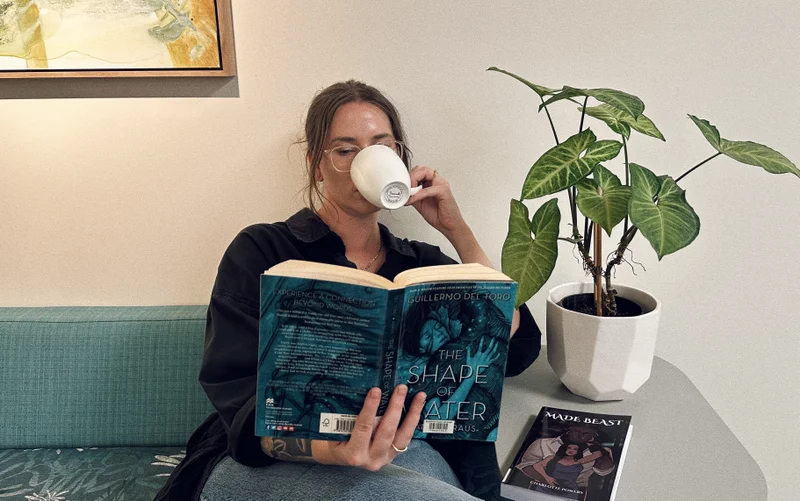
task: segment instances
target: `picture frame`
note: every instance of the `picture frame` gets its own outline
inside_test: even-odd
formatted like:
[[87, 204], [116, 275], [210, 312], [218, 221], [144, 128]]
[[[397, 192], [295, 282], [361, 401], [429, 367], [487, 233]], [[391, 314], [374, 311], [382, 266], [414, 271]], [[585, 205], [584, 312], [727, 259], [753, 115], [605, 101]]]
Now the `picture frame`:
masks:
[[0, 79], [174, 77], [232, 77], [236, 75], [235, 53], [230, 0], [0, 0]]

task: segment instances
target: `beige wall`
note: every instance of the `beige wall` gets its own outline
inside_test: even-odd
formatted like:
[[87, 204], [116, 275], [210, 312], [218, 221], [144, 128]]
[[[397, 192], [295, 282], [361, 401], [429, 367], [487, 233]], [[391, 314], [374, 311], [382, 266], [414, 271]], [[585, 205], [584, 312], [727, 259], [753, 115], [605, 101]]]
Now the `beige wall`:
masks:
[[[300, 132], [304, 111], [315, 91], [334, 81], [355, 76], [383, 89], [394, 99], [405, 119], [417, 159], [447, 176], [468, 220], [496, 264], [505, 232], [509, 199], [517, 195], [530, 163], [553, 144], [545, 118], [536, 114], [537, 97], [510, 78], [483, 71], [492, 64], [521, 73], [539, 84], [618, 88], [639, 95], [669, 142], [635, 136], [631, 145], [632, 160], [675, 177], [713, 152], [685, 115], [690, 112], [713, 121], [725, 137], [766, 142], [800, 164], [800, 114], [796, 93], [800, 72], [800, 4], [792, 0], [712, 2], [582, 2], [529, 1], [483, 2], [285, 2], [239, 1], [233, 6], [240, 78], [221, 86], [231, 98], [131, 98], [125, 96], [182, 95], [159, 82], [140, 82], [137, 91], [125, 84], [87, 82], [67, 95], [114, 96], [109, 98], [58, 99], [60, 86], [0, 83], [0, 107], [0, 306], [202, 304], [208, 297], [220, 256], [236, 231], [253, 222], [283, 220], [301, 205], [301, 154], [290, 146]], [[617, 280], [654, 292], [666, 304], [657, 352], [689, 376], [757, 460], [768, 479], [771, 501], [794, 499], [791, 452], [800, 446], [793, 422], [800, 409], [798, 324], [800, 179], [771, 175], [719, 158], [681, 182], [702, 221], [701, 234], [692, 246], [660, 262], [641, 238], [634, 246], [635, 256], [648, 270], [620, 268]], [[399, 234], [449, 246], [409, 208], [383, 218]], [[582, 277], [566, 243], [549, 286]], [[577, 131], [576, 115], [566, 106], [555, 113], [563, 137]], [[529, 302], [540, 323], [544, 323], [544, 292]], [[710, 450], [671, 452], [715, 454]], [[724, 468], [722, 456], [711, 463]]]

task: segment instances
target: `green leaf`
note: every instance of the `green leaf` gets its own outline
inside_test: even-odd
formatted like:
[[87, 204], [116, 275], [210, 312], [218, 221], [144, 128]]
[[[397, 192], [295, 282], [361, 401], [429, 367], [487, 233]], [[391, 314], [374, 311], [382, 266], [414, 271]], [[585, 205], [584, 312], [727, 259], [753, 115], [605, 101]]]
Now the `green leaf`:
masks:
[[[631, 127], [625, 121], [621, 119], [622, 116], [629, 117], [626, 113], [622, 112], [611, 106], [606, 104], [601, 104], [603, 105], [591, 107], [585, 107], [586, 114], [597, 119], [601, 120], [607, 124], [612, 131], [628, 138], [630, 137]], [[578, 107], [579, 111], [584, 111], [584, 107]]]
[[561, 91], [559, 91], [543, 102], [539, 107], [539, 111], [540, 111], [551, 103], [566, 99], [571, 99], [575, 97], [582, 96], [587, 96], [587, 94], [579, 89], [572, 88], [567, 86], [564, 86]]
[[577, 205], [582, 214], [601, 226], [610, 236], [614, 227], [625, 218], [628, 213], [628, 207], [631, 194], [630, 187], [622, 184], [617, 176], [598, 163], [593, 172], [593, 179], [583, 179], [577, 185]]
[[635, 130], [643, 134], [665, 141], [665, 137], [650, 119], [643, 114], [634, 120], [628, 119], [627, 123]]
[[493, 66], [487, 69], [487, 71], [494, 71], [505, 74], [519, 81], [530, 88], [535, 92], [541, 97], [553, 94], [557, 92], [557, 90], [535, 84], [513, 73], [498, 68]]
[[629, 211], [631, 223], [638, 227], [642, 234], [650, 243], [660, 259], [690, 244], [699, 235], [700, 223], [698, 216], [686, 200], [685, 191], [679, 187], [671, 177], [667, 176], [656, 177], [650, 170], [631, 162], [630, 166], [631, 178], [631, 196], [629, 204]]
[[[607, 104], [603, 104], [598, 106], [586, 108], [586, 114], [603, 121], [615, 132], [629, 138], [631, 128], [643, 134], [663, 140], [666, 140], [662, 134], [651, 120], [643, 114], [635, 119], [627, 113]], [[579, 110], [583, 111], [583, 107], [579, 107]]]
[[[552, 194], [572, 186], [588, 175], [597, 164], [617, 156], [622, 146], [620, 142], [607, 140], [597, 141], [592, 131], [588, 129], [575, 135], [544, 153], [531, 168], [523, 186], [521, 199], [526, 200]], [[585, 155], [581, 156], [585, 150]]]
[[749, 141], [730, 141], [723, 138], [720, 141], [720, 151], [725, 155], [738, 161], [747, 164], [762, 167], [768, 172], [775, 174], [781, 174], [790, 173], [800, 177], [800, 169], [786, 157], [780, 153], [764, 145]]
[[617, 90], [604, 88], [592, 89], [580, 89], [564, 86], [562, 90], [548, 99], [539, 107], [539, 112], [544, 107], [554, 102], [564, 99], [580, 96], [585, 96], [592, 97], [601, 102], [606, 103], [628, 114], [635, 119], [639, 117], [643, 112], [645, 107], [644, 103], [636, 96]]
[[593, 167], [599, 163], [605, 161], [615, 158], [619, 153], [622, 147], [622, 143], [612, 140], [601, 140], [594, 143], [588, 148], [586, 154], [583, 159], [588, 162], [594, 162]]
[[710, 144], [718, 151], [720, 151], [720, 135], [716, 127], [711, 124], [706, 120], [698, 118], [690, 114], [688, 115], [701, 131]]
[[706, 120], [690, 115], [689, 116], [700, 129], [706, 138], [717, 151], [733, 159], [745, 164], [761, 167], [771, 174], [782, 174], [791, 173], [800, 178], [800, 169], [786, 157], [780, 153], [765, 145], [749, 141], [731, 141], [721, 137], [717, 128]]
[[[558, 252], [557, 243], [561, 217], [556, 199], [551, 199], [537, 210], [532, 221], [528, 220], [528, 209], [522, 202], [512, 199], [509, 221], [509, 231], [502, 250], [502, 271], [518, 283], [515, 307], [519, 307], [539, 291], [550, 276], [555, 266]], [[530, 235], [532, 231], [536, 238]]]

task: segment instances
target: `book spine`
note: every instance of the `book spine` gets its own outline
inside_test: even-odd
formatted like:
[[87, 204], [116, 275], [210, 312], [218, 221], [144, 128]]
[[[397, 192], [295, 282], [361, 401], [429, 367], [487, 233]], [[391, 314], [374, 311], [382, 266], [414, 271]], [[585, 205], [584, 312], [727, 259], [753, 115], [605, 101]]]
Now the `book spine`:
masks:
[[383, 338], [383, 343], [381, 365], [379, 372], [380, 376], [378, 385], [381, 390], [381, 402], [378, 411], [379, 416], [384, 414], [393, 390], [396, 384], [396, 378], [397, 356], [402, 313], [403, 289], [389, 291], [386, 309], [385, 332]]

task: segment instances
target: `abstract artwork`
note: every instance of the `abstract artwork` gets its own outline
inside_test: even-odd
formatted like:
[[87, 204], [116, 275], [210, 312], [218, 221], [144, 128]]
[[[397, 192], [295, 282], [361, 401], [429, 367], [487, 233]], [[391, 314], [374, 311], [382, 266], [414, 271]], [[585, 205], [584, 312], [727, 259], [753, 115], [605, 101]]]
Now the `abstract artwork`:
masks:
[[233, 76], [235, 71], [229, 0], [0, 0], [0, 78], [42, 77], [171, 76]]

